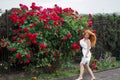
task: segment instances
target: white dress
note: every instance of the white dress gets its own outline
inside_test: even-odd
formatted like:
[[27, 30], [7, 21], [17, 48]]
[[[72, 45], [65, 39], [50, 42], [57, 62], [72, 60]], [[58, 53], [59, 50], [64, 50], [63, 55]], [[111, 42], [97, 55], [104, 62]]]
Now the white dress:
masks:
[[82, 39], [79, 41], [82, 48], [82, 52], [83, 56], [81, 62], [83, 64], [87, 64], [85, 63], [89, 64], [91, 58], [91, 54], [90, 50], [87, 57], [85, 57], [87, 50], [87, 43], [83, 40], [85, 39]]

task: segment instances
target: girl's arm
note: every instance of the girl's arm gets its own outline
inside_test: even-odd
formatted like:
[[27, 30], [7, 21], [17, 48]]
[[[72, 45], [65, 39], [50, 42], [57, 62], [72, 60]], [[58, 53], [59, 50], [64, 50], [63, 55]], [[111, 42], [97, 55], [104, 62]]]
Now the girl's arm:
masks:
[[88, 54], [91, 48], [91, 44], [90, 40], [85, 41], [87, 42], [87, 48], [86, 57], [88, 57]]

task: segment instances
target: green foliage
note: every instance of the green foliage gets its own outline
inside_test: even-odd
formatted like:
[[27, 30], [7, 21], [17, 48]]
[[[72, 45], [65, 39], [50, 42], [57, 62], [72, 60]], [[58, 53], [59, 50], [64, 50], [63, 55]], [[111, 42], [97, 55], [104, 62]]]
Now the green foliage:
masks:
[[57, 5], [53, 8], [42, 9], [42, 8], [35, 5], [35, 3], [32, 3], [30, 11], [26, 5], [20, 4], [20, 8], [11, 10], [11, 15], [10, 13], [9, 18], [13, 21], [14, 25], [9, 32], [8, 38], [6, 39], [2, 39], [0, 43], [1, 47], [6, 47], [10, 52], [10, 54], [9, 59], [7, 63], [23, 65], [23, 66], [27, 68], [30, 67], [32, 68], [29, 70], [38, 68], [40, 69], [44, 72], [52, 72], [59, 68], [61, 65], [61, 64], [65, 63], [69, 60], [74, 56], [76, 52], [75, 51], [79, 49], [79, 45], [78, 42], [84, 30], [84, 28], [89, 28], [92, 26], [87, 26], [88, 24], [88, 20], [92, 17], [87, 15], [80, 17], [78, 13], [70, 8], [65, 8], [63, 9]]
[[114, 14], [97, 14], [93, 16], [93, 29], [96, 29], [97, 33], [96, 31], [97, 39], [97, 44], [95, 48], [93, 54], [94, 52], [97, 57], [98, 57], [102, 55], [105, 55], [103, 54], [107, 51], [111, 52], [113, 56], [117, 57], [117, 59], [119, 59], [120, 49], [119, 50], [120, 44], [119, 42], [120, 38], [120, 28], [119, 24], [120, 26], [119, 20], [120, 22], [120, 15]]
[[99, 59], [96, 59], [93, 55], [92, 57], [90, 65], [91, 69], [96, 72], [99, 71], [101, 71], [114, 68], [120, 67], [120, 61], [118, 61], [117, 62], [116, 57], [112, 57], [112, 53], [110, 52], [106, 52], [103, 58], [101, 55]]
[[98, 66], [98, 70], [103, 70], [112, 68], [117, 67], [119, 67], [118, 63], [120, 63], [116, 61], [116, 58], [112, 57], [110, 52], [106, 52], [104, 58], [102, 58], [98, 61], [97, 66]]

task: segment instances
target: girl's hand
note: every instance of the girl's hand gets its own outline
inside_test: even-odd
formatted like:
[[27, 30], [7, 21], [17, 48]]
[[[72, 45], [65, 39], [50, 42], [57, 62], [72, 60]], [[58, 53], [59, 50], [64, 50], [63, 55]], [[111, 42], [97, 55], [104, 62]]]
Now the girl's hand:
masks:
[[89, 55], [85, 55], [86, 59], [88, 56]]

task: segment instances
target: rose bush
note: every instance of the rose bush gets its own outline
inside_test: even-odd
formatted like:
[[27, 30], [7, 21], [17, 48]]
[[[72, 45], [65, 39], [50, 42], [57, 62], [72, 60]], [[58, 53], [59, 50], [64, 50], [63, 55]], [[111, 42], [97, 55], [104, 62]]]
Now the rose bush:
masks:
[[71, 57], [75, 55], [75, 51], [79, 49], [80, 47], [78, 42], [81, 36], [84, 29], [91, 28], [92, 26], [92, 18], [91, 14], [82, 16], [79, 15], [77, 11], [75, 11], [70, 8], [64, 8], [60, 7], [57, 5], [54, 6], [54, 8], [42, 8], [42, 6], [36, 6], [35, 2], [34, 4], [33, 2], [29, 9], [26, 5], [20, 4], [20, 8], [15, 9], [14, 8], [9, 16], [9, 17], [12, 21], [14, 24], [14, 29], [10, 31], [10, 34], [8, 39], [2, 39], [0, 43], [1, 45], [1, 47], [8, 47], [6, 48], [10, 51], [9, 54], [10, 54], [9, 58], [9, 62], [12, 64], [16, 63], [19, 64], [30, 64], [36, 67], [47, 68], [51, 68], [54, 70], [62, 63], [67, 61], [67, 60], [71, 59]]

